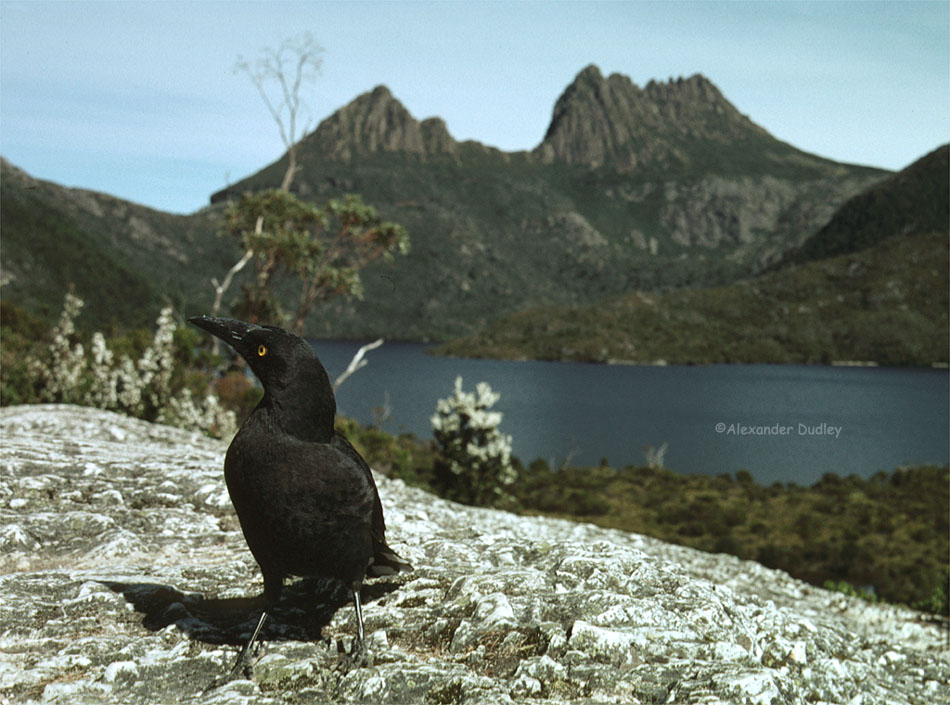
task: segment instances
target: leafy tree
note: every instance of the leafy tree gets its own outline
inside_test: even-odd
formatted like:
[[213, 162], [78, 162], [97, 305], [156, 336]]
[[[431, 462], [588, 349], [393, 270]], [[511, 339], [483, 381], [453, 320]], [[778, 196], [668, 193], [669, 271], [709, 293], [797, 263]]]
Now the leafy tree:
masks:
[[[316, 305], [338, 295], [362, 297], [360, 270], [378, 258], [391, 259], [395, 253], [405, 254], [408, 250], [408, 235], [401, 225], [380, 220], [374, 209], [355, 195], [333, 200], [321, 207], [302, 202], [289, 192], [297, 171], [297, 149], [304, 130], [300, 129], [300, 115], [305, 106], [302, 93], [304, 86], [314, 81], [320, 72], [323, 50], [308, 32], [298, 37], [287, 39], [276, 48], [265, 49], [254, 63], [240, 58], [234, 70], [248, 75], [277, 125], [289, 163], [279, 188], [252, 195], [245, 194], [225, 213], [225, 230], [240, 240], [244, 255], [230, 270], [222, 282], [211, 280], [216, 292], [212, 314], [217, 315], [224, 294], [235, 275], [249, 262], [254, 262], [254, 278], [245, 285], [234, 312], [252, 323], [264, 320], [290, 325], [298, 335], [302, 334], [305, 318]], [[298, 277], [301, 282], [295, 311], [290, 315], [284, 312], [273, 288], [277, 281], [290, 275]]]
[[[323, 50], [308, 31], [298, 37], [285, 39], [277, 49], [265, 48], [254, 64], [240, 56], [235, 66], [235, 72], [247, 74], [261, 97], [277, 126], [288, 157], [288, 164], [279, 189], [288, 193], [298, 170], [296, 158], [298, 145], [304, 130], [298, 130], [299, 115], [305, 105], [300, 92], [304, 84], [313, 82], [320, 73]], [[247, 247], [244, 254], [229, 270], [222, 281], [212, 278], [211, 282], [216, 292], [211, 315], [218, 315], [224, 294], [230, 286], [235, 275], [242, 270], [255, 254], [253, 248]], [[257, 234], [261, 235], [262, 219], [256, 223]], [[219, 346], [216, 340], [215, 349]]]
[[251, 252], [255, 270], [253, 281], [245, 286], [236, 313], [252, 323], [261, 320], [289, 321], [273, 292], [275, 281], [283, 276], [295, 275], [301, 282], [291, 326], [297, 334], [301, 334], [306, 316], [317, 304], [339, 295], [362, 297], [360, 270], [377, 259], [391, 260], [394, 255], [408, 253], [409, 241], [405, 228], [397, 224], [380, 220], [374, 208], [355, 195], [331, 200], [321, 207], [306, 203], [285, 191], [269, 190], [258, 194], [245, 194], [228, 210], [225, 216], [227, 232], [240, 239], [242, 247]]

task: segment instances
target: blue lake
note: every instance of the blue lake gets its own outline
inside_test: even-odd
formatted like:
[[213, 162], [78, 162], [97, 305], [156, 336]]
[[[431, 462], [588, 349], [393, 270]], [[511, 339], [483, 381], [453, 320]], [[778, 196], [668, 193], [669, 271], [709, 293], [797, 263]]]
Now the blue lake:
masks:
[[[667, 445], [664, 466], [681, 473], [717, 474], [746, 469], [761, 483], [784, 482], [811, 484], [827, 472], [868, 477], [880, 470], [925, 463], [946, 464], [950, 458], [950, 372], [945, 369], [911, 369], [768, 365], [638, 366], [445, 358], [426, 354], [424, 344], [389, 342], [367, 354], [368, 365], [345, 381], [338, 392], [338, 411], [367, 425], [375, 422], [373, 409], [387, 402], [392, 414], [382, 427], [393, 433], [411, 432], [424, 439], [432, 438], [430, 420], [438, 399], [450, 396], [456, 375], [462, 375], [465, 390], [474, 391], [476, 382], [485, 381], [502, 396], [494, 408], [504, 413], [500, 429], [513, 438], [513, 451], [525, 464], [540, 456], [556, 467], [569, 457], [572, 465], [595, 465], [605, 458], [612, 465], [645, 464], [644, 447]], [[333, 380], [344, 370], [361, 343], [351, 341], [317, 340], [312, 343]]]

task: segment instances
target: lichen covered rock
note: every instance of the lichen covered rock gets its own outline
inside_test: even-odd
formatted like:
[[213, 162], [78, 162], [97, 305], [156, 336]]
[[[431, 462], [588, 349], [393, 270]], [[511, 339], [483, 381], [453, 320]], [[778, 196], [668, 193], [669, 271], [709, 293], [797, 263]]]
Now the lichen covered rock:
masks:
[[809, 586], [756, 564], [666, 544], [646, 537], [580, 524], [458, 505], [378, 476], [391, 546], [415, 566], [413, 573], [367, 582], [364, 609], [371, 664], [356, 669], [344, 658], [355, 631], [354, 612], [345, 592], [325, 581], [303, 580], [290, 586], [268, 626], [251, 678], [224, 683], [222, 678], [256, 619], [261, 589], [259, 570], [247, 550], [224, 486], [222, 467], [226, 444], [175, 429], [86, 408], [48, 405], [0, 409], [0, 702], [177, 703], [191, 697], [206, 703], [481, 703], [930, 703], [950, 700], [950, 661], [943, 633], [917, 613], [896, 607], [871, 605]]

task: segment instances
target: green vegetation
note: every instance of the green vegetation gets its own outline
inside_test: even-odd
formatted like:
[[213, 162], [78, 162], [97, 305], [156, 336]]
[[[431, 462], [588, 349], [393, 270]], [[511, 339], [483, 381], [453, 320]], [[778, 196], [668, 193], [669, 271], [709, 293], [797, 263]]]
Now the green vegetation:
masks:
[[87, 303], [87, 312], [77, 321], [80, 328], [90, 332], [97, 329], [108, 333], [150, 326], [157, 312], [167, 304], [181, 310], [196, 303], [207, 310], [214, 293], [209, 278], [226, 270], [242, 255], [236, 244], [217, 235], [223, 208], [217, 207], [186, 216], [160, 212], [100, 193], [67, 188], [35, 179], [0, 158], [0, 227], [2, 231], [3, 284], [1, 297], [44, 319], [48, 328], [55, 322], [65, 293], [70, 289]]
[[229, 437], [236, 431], [236, 412], [245, 413], [247, 404], [254, 401], [250, 382], [243, 376], [226, 375], [218, 381], [216, 390], [209, 389], [209, 378], [203, 369], [220, 365], [220, 358], [206, 353], [198, 344], [198, 332], [176, 325], [170, 308], [162, 309], [153, 332], [137, 330], [108, 339], [99, 330], [90, 335], [76, 329], [75, 323], [84, 301], [68, 293], [58, 323], [48, 333], [43, 322], [16, 306], [4, 302], [0, 314], [0, 405], [48, 402], [78, 404], [120, 412], [143, 419], [202, 431], [216, 437]]
[[[506, 154], [473, 142], [460, 143], [456, 157], [377, 152], [343, 163], [326, 153], [318, 132], [301, 141], [298, 158], [301, 170], [293, 188], [306, 200], [337, 198], [349, 191], [359, 191], [387, 219], [403, 224], [413, 236], [413, 252], [393, 271], [377, 264], [367, 267], [364, 282], [367, 303], [357, 309], [343, 301], [334, 302], [308, 321], [313, 336], [376, 337], [444, 340], [480, 329], [498, 316], [544, 302], [560, 306], [589, 304], [617, 292], [722, 284], [750, 274], [760, 251], [784, 251], [821, 225], [809, 204], [835, 203], [884, 176], [884, 172], [807, 159], [788, 146], [763, 159], [766, 140], [708, 154], [698, 150], [689, 167], [673, 176], [657, 166], [629, 173], [538, 162], [526, 153]], [[742, 246], [730, 239], [713, 248], [685, 246], [672, 240], [662, 218], [663, 209], [684, 207], [667, 201], [665, 183], [673, 177], [684, 195], [692, 188], [701, 191], [711, 174], [726, 181], [780, 183], [800, 193], [795, 202], [806, 211], [777, 223], [774, 232], [756, 234], [756, 242]], [[258, 192], [278, 184], [288, 165], [285, 157], [213, 198], [219, 203], [246, 190]], [[633, 233], [657, 239], [657, 253], [635, 243]], [[828, 185], [837, 168], [842, 181]]]
[[907, 168], [844, 203], [829, 223], [805, 242], [801, 248], [786, 259], [791, 262], [799, 262], [830, 257], [867, 248], [897, 233], [922, 233], [932, 231], [946, 233], [950, 230], [950, 190], [947, 185], [950, 172], [950, 146], [942, 145]]
[[[820, 587], [831, 581], [834, 588], [868, 599], [872, 595], [884, 601], [904, 604], [950, 618], [947, 602], [950, 552], [950, 466], [905, 468], [863, 479], [853, 475], [845, 478], [829, 473], [811, 487], [777, 483], [767, 488], [756, 483], [750, 473], [741, 470], [733, 476], [681, 475], [666, 469], [633, 466], [617, 469], [605, 466], [553, 470], [541, 459], [525, 467], [516, 461], [517, 480], [505, 488], [509, 497], [503, 508], [520, 513], [560, 517], [638, 533], [706, 551], [727, 553], [778, 569]], [[436, 485], [434, 471], [437, 453], [433, 442], [422, 442], [410, 435], [393, 436], [343, 420], [341, 426], [375, 469], [431, 491]]]
[[[764, 254], [777, 257], [823, 224], [818, 214], [885, 176], [885, 172], [825, 162], [760, 136], [719, 148], [689, 144], [690, 163], [673, 173], [656, 166], [631, 173], [540, 163], [525, 153], [506, 154], [471, 142], [457, 144], [457, 153], [423, 158], [413, 154], [380, 151], [347, 161], [329, 156], [332, 140], [318, 131], [301, 142], [293, 191], [302, 201], [320, 204], [357, 192], [376, 208], [381, 220], [401, 223], [412, 235], [414, 251], [394, 268], [380, 262], [368, 265], [362, 275], [365, 301], [337, 299], [308, 316], [305, 329], [309, 335], [442, 341], [479, 330], [500, 315], [543, 303], [560, 306], [591, 305], [619, 292], [719, 285], [749, 275]], [[217, 196], [216, 205], [187, 217], [161, 213], [102, 195], [68, 189], [30, 178], [5, 162], [2, 169], [4, 229], [4, 269], [16, 277], [3, 288], [4, 297], [53, 318], [69, 280], [95, 313], [87, 323], [101, 327], [113, 319], [126, 326], [147, 325], [150, 313], [166, 303], [185, 313], [209, 312], [213, 298], [212, 277], [222, 278], [243, 254], [236, 239], [218, 236], [227, 199], [247, 190], [259, 193], [281, 184], [288, 165], [285, 157]], [[75, 275], [61, 282], [57, 273], [70, 271], [68, 248], [61, 249], [51, 227], [14, 215], [16, 209], [41, 212], [36, 218], [55, 218], [76, 230], [75, 240], [93, 251]], [[685, 245], [672, 237], [668, 223], [673, 212], [684, 216], [688, 227], [707, 228], [708, 212], [725, 235], [715, 247]], [[754, 216], [764, 200], [789, 213], [771, 227], [749, 233], [754, 241], [739, 243], [731, 229], [733, 220]], [[109, 281], [124, 272], [148, 292], [144, 301]], [[297, 310], [298, 288], [278, 287], [279, 299], [287, 310]], [[254, 280], [251, 266], [237, 275], [231, 292]], [[693, 195], [711, 199], [698, 216], [689, 206]]]
[[102, 243], [93, 238], [65, 213], [45, 207], [44, 201], [27, 192], [16, 193], [4, 187], [4, 204], [0, 211], [0, 231], [4, 232], [3, 255], [5, 261], [25, 263], [23, 281], [16, 279], [4, 288], [4, 300], [13, 292], [23, 304], [35, 310], [44, 309], [55, 303], [48, 298], [48, 292], [55, 292], [59, 303], [64, 292], [72, 285], [88, 298], [91, 308], [102, 313], [97, 323], [106, 323], [113, 318], [136, 324], [145, 323], [143, 314], [150, 302], [158, 298], [147, 278], [123, 262]]
[[43, 353], [41, 342], [48, 333], [49, 326], [44, 320], [5, 299], [0, 299], [0, 406], [30, 403], [38, 401], [33, 379], [29, 370], [30, 360], [38, 359]]
[[603, 526], [638, 532], [703, 550], [728, 553], [776, 568], [816, 585], [842, 580], [862, 588], [869, 585], [882, 600], [924, 607], [945, 584], [950, 542], [949, 467], [923, 467], [876, 474], [868, 480], [827, 474], [810, 488], [778, 484], [768, 487], [756, 484], [748, 473], [738, 472], [735, 477], [681, 476], [667, 470], [644, 468], [570, 468], [556, 473], [536, 461], [513, 489], [524, 511], [576, 518], [581, 517]]
[[[687, 258], [707, 271], [692, 278], [690, 268], [674, 265], [681, 278], [673, 291], [657, 291], [668, 282], [649, 276], [635, 283], [637, 292], [603, 298], [595, 303], [566, 306], [555, 298], [543, 306], [529, 307], [488, 324], [476, 334], [454, 340], [438, 349], [441, 354], [484, 357], [598, 361], [693, 363], [737, 362], [780, 363], [828, 363], [836, 361], [871, 361], [887, 365], [927, 365], [948, 360], [950, 267], [948, 243], [950, 148], [944, 145], [899, 173], [848, 200], [827, 224], [771, 272], [757, 277], [709, 288], [709, 282], [728, 281], [731, 255], [721, 261], [722, 252], [697, 257], [695, 251]], [[630, 222], [639, 222], [632, 211], [625, 215]], [[607, 184], [599, 184], [595, 191], [611, 190]]]
[[404, 434], [394, 435], [380, 429], [361, 426], [354, 420], [338, 415], [335, 427], [345, 434], [361, 454], [375, 470], [387, 476], [400, 479], [412, 486], [430, 490], [434, 483], [434, 468], [438, 455], [435, 443], [422, 441], [412, 434]]
[[[515, 512], [551, 515], [644, 534], [707, 551], [723, 552], [758, 561], [819, 586], [831, 580], [836, 588], [868, 598], [870, 585], [878, 598], [946, 616], [950, 525], [950, 467], [921, 467], [879, 473], [867, 480], [828, 474], [812, 487], [776, 484], [769, 487], [758, 485], [747, 471], [715, 477], [682, 476], [666, 469], [645, 467], [611, 468], [607, 466], [552, 470], [540, 459], [526, 467], [511, 457], [512, 471], [503, 496], [488, 495], [488, 501]], [[46, 323], [5, 301], [0, 308], [0, 404], [33, 403], [44, 399], [34, 369], [38, 360], [49, 360], [51, 339]], [[376, 470], [422, 488], [458, 496], [437, 471], [442, 458], [435, 440], [421, 441], [411, 435], [394, 436], [375, 428], [364, 428], [342, 417], [337, 424]], [[177, 327], [170, 342], [167, 338], [170, 327], [166, 319], [162, 336], [145, 329], [110, 338], [107, 345], [115, 357], [146, 360], [161, 336], [172, 346], [155, 358], [158, 369], [166, 369], [165, 356], [171, 354], [174, 364], [165, 388], [170, 398], [190, 389], [197, 398], [205, 392], [210, 370], [221, 362], [201, 349], [193, 332]], [[259, 399], [260, 391], [239, 371], [219, 377], [214, 390], [221, 406], [240, 422]], [[68, 361], [78, 343], [93, 351], [104, 349], [81, 332], [72, 331], [57, 345]], [[90, 391], [80, 376], [77, 389]]]
[[872, 361], [887, 365], [926, 366], [948, 360], [950, 270], [947, 233], [935, 232], [921, 235], [892, 237], [862, 251], [788, 268], [726, 286], [704, 289], [681, 289], [662, 294], [636, 293], [615, 297], [593, 306], [533, 308], [508, 316], [477, 335], [458, 339], [437, 349], [443, 355], [560, 360], [690, 363], [830, 363], [836, 361]]
[[[342, 199], [333, 199], [321, 208], [304, 202], [286, 191], [268, 190], [258, 194], [245, 194], [227, 209], [224, 219], [228, 233], [240, 240], [242, 248], [252, 257], [255, 275], [243, 288], [243, 296], [236, 305], [236, 315], [250, 322], [266, 322], [291, 328], [297, 335], [302, 335], [304, 322], [313, 307], [337, 296], [361, 298], [362, 294], [361, 270], [376, 259], [391, 261], [396, 253], [405, 255], [410, 247], [408, 235], [402, 226], [380, 220], [374, 208], [365, 204], [359, 196], [349, 195]], [[274, 291], [273, 281], [282, 277], [299, 279], [299, 288], [294, 316], [286, 315]]]

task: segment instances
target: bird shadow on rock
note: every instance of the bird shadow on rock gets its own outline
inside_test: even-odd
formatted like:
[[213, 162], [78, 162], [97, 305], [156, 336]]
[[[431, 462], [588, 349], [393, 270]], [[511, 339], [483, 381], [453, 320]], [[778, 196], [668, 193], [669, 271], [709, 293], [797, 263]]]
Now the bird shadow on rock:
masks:
[[[151, 631], [158, 631], [173, 624], [191, 639], [217, 645], [243, 646], [256, 625], [265, 602], [262, 594], [255, 597], [206, 598], [199, 593], [187, 593], [168, 585], [157, 583], [133, 583], [101, 581], [108, 588], [122, 595], [142, 617], [142, 626]], [[312, 642], [322, 640], [322, 631], [339, 608], [353, 605], [351, 594], [337, 581], [320, 578], [303, 578], [285, 586], [280, 600], [269, 612], [269, 618], [262, 629], [261, 638], [266, 641], [296, 640]], [[400, 586], [397, 582], [375, 581], [362, 587], [362, 604], [377, 600]]]

